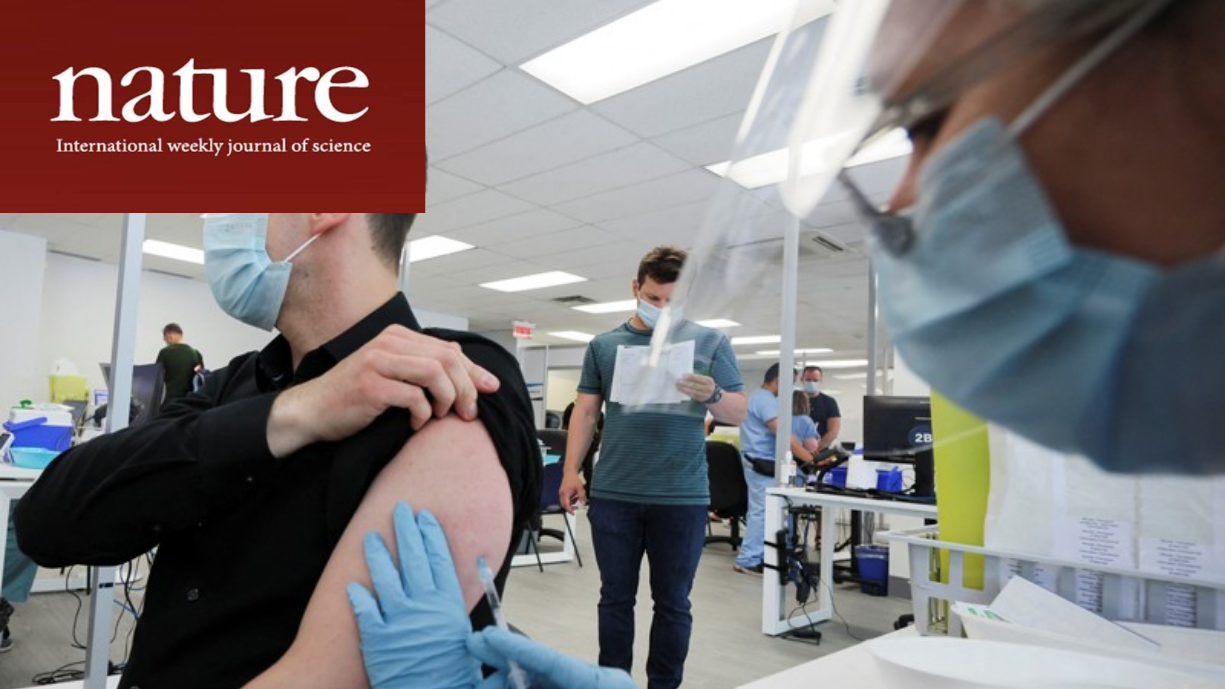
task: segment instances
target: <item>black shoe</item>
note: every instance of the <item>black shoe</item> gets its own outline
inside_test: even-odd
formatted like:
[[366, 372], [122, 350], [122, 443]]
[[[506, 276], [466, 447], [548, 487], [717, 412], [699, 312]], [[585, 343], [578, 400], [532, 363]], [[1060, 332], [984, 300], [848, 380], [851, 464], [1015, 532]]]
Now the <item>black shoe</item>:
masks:
[[0, 636], [0, 653], [8, 652], [12, 649], [13, 641], [9, 630], [6, 626]]

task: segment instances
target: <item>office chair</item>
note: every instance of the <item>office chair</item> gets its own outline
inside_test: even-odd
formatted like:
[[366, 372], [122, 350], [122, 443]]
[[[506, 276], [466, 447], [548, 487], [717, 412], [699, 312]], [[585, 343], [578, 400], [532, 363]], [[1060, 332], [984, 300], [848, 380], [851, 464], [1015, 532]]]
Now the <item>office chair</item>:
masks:
[[546, 429], [563, 429], [563, 424], [562, 415], [555, 411], [551, 410], [546, 410], [545, 415], [545, 425]]
[[737, 550], [741, 542], [740, 529], [740, 520], [746, 517], [748, 509], [748, 488], [744, 477], [740, 454], [735, 446], [722, 441], [706, 441], [706, 453], [711, 500], [709, 509], [720, 517], [731, 520], [731, 536], [708, 535], [704, 544], [719, 543], [727, 543]]
[[[565, 519], [565, 512], [559, 502], [558, 495], [564, 471], [564, 456], [567, 437], [567, 431], [551, 429], [537, 429], [538, 438], [548, 447], [548, 454], [560, 455], [563, 459], [543, 467], [542, 488], [540, 506], [533, 525], [540, 524], [539, 532], [540, 536], [548, 536], [561, 541], [565, 538], [561, 530], [544, 528], [542, 517], [548, 515], [563, 515], [563, 523], [571, 541], [575, 546], [574, 553], [579, 566], [583, 566], [569, 519]], [[536, 556], [539, 570], [543, 571], [543, 565], [540, 556], [538, 539], [533, 529], [528, 529], [529, 542]]]

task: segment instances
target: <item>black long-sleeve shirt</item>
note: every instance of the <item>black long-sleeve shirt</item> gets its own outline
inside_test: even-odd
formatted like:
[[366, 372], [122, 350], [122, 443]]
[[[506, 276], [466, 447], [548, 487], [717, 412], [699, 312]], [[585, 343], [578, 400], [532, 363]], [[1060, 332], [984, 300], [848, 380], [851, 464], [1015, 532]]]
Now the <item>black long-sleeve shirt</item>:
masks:
[[[240, 356], [209, 376], [204, 389], [168, 405], [157, 419], [80, 445], [56, 458], [22, 500], [15, 516], [19, 547], [41, 566], [117, 565], [158, 547], [121, 689], [223, 689], [242, 686], [277, 660], [291, 644], [310, 597], [334, 547], [377, 473], [397, 454], [412, 434], [406, 410], [390, 410], [346, 441], [313, 444], [280, 461], [269, 452], [265, 431], [274, 398], [285, 387], [317, 378], [393, 323], [421, 331], [403, 295], [398, 295], [343, 334], [305, 356], [295, 372], [288, 343], [280, 336], [260, 352]], [[524, 524], [538, 509], [541, 467], [529, 399], [516, 360], [492, 342], [468, 333], [430, 329], [424, 333], [460, 344], [466, 356], [501, 379], [499, 392], [479, 397], [478, 413], [495, 446], [510, 483], [515, 517], [510, 553]], [[476, 628], [492, 621], [483, 602], [472, 614]]]

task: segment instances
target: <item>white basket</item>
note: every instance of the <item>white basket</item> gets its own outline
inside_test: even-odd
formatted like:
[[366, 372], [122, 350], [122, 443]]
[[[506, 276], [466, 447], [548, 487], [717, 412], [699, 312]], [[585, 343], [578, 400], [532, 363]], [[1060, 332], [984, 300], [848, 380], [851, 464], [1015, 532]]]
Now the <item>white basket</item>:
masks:
[[[921, 635], [944, 634], [961, 637], [962, 630], [959, 618], [949, 612], [952, 601], [986, 604], [993, 600], [1013, 573], [1036, 582], [1035, 571], [1044, 568], [1055, 581], [1055, 594], [1076, 602], [1077, 574], [1084, 572], [1097, 573], [1101, 578], [1101, 614], [1108, 619], [1163, 625], [1172, 623], [1166, 603], [1170, 589], [1192, 590], [1196, 593], [1195, 626], [1208, 629], [1225, 628], [1225, 620], [1219, 620], [1217, 600], [1225, 597], [1225, 582], [1197, 580], [1095, 565], [1024, 553], [1009, 552], [938, 540], [938, 524], [912, 530], [880, 533], [879, 538], [907, 544], [911, 577], [910, 586], [916, 626]], [[967, 554], [984, 556], [982, 590], [964, 586], [965, 558]], [[941, 582], [941, 550], [948, 553], [947, 583]]]

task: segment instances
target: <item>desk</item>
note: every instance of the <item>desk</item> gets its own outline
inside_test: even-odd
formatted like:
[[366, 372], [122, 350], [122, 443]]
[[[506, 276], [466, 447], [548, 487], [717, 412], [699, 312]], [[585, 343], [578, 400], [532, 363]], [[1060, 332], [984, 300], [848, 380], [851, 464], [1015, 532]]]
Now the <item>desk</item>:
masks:
[[[858, 689], [904, 689], [883, 679], [877, 668], [877, 661], [863, 642], [852, 647], [814, 660], [742, 686], [739, 689], [811, 689], [815, 687], [854, 687]], [[910, 626], [879, 638], [903, 638], [919, 636], [914, 627]]]
[[[83, 681], [73, 681], [48, 685], [44, 685], [44, 687], [31, 687], [28, 689], [43, 689], [47, 686], [60, 689], [83, 689], [84, 685]], [[110, 675], [106, 681], [106, 689], [115, 689], [119, 686], [120, 675]]]
[[[7, 523], [11, 502], [22, 497], [42, 472], [38, 470], [26, 469], [0, 463], [0, 520], [4, 520], [7, 530]], [[0, 543], [0, 586], [3, 586], [3, 575], [6, 555], [4, 546]]]
[[[780, 584], [779, 571], [766, 567], [763, 574], [762, 634], [775, 635], [830, 619], [832, 611], [831, 585], [833, 581], [833, 568], [835, 529], [834, 518], [822, 518], [821, 523], [820, 584], [817, 588], [817, 604], [815, 608], [786, 619], [787, 591]], [[935, 519], [937, 514], [936, 505], [874, 499], [845, 495], [811, 492], [802, 488], [776, 487], [767, 490], [765, 509], [765, 532], [767, 541], [772, 541], [776, 532], [783, 527], [785, 511], [789, 503], [794, 506], [810, 506], [851, 509], [867, 512]], [[778, 566], [778, 554], [775, 548], [766, 546], [763, 559], [767, 565]]]

